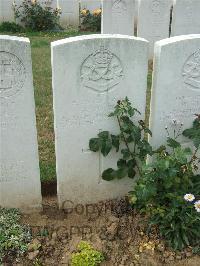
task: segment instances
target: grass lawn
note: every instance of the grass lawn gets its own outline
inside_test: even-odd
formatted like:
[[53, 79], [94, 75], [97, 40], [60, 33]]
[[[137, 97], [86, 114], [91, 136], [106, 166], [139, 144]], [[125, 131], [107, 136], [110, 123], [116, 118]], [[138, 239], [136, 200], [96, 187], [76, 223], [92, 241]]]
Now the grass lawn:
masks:
[[[32, 54], [33, 74], [35, 94], [38, 135], [39, 149], [40, 161], [41, 181], [49, 181], [57, 179], [56, 178], [55, 159], [54, 140], [53, 117], [52, 97], [51, 72], [50, 43], [53, 41], [69, 37], [86, 34], [84, 32], [82, 33], [74, 31], [69, 32], [53, 33], [28, 33], [12, 34], [13, 35], [27, 37], [30, 39], [32, 50]], [[148, 89], [147, 98], [148, 104], [150, 98], [151, 76], [151, 69], [148, 76]], [[148, 117], [149, 111], [149, 103], [147, 109], [146, 113]], [[0, 34], [6, 34], [4, 33], [0, 32]], [[6, 33], [9, 35], [11, 35], [10, 33]]]

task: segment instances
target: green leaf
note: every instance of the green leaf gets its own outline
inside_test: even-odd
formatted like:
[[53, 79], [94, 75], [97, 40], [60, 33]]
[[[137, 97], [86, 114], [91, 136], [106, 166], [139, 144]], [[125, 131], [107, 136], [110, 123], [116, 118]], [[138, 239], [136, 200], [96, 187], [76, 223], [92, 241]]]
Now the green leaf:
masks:
[[117, 162], [118, 169], [119, 168], [127, 167], [126, 166], [126, 160], [122, 159], [119, 159]]
[[134, 125], [132, 125], [131, 130], [131, 135], [135, 142], [138, 142], [141, 138], [141, 129], [138, 127]]
[[152, 149], [151, 145], [144, 139], [138, 143], [139, 153], [140, 160], [141, 159], [143, 160], [146, 156], [147, 154], [152, 155], [153, 152]]
[[105, 170], [102, 174], [102, 178], [103, 180], [110, 181], [114, 179], [115, 178], [116, 178], [115, 170], [111, 168], [109, 168]]
[[110, 168], [104, 171], [102, 175], [102, 178], [107, 181], [110, 181], [116, 178], [121, 179], [127, 176], [128, 172], [128, 168], [127, 167], [123, 167], [121, 168], [117, 169], [119, 170], [115, 170], [111, 168]]
[[184, 149], [185, 156], [186, 155], [192, 155], [192, 151], [191, 148], [188, 147]]
[[175, 157], [179, 162], [183, 164], [187, 163], [187, 153], [186, 155], [184, 151], [181, 147], [177, 147], [176, 149], [175, 147], [174, 153]]
[[128, 168], [126, 167], [122, 167], [124, 168], [119, 168], [119, 169], [115, 171], [116, 177], [119, 179], [121, 179], [127, 176], [128, 172]]
[[200, 145], [200, 119], [198, 118], [196, 119], [195, 119], [193, 123], [192, 128], [184, 130], [183, 132], [183, 136], [187, 137], [192, 140], [196, 148], [198, 148]]
[[128, 149], [122, 149], [121, 152], [123, 155], [123, 159], [125, 159], [125, 160], [129, 158], [131, 154], [130, 153]]
[[103, 131], [98, 134], [99, 140], [99, 147], [103, 156], [107, 156], [110, 151], [111, 151], [112, 147], [112, 141], [110, 135], [111, 134], [107, 131]]
[[120, 151], [119, 150], [120, 140], [120, 136], [118, 135], [111, 135], [112, 143], [112, 145], [116, 148], [116, 152]]
[[103, 131], [99, 133], [98, 136], [99, 138], [104, 139], [109, 139], [110, 135], [108, 131]]
[[160, 154], [167, 149], [166, 148], [164, 145], [161, 145], [158, 149], [153, 152], [155, 153], [159, 153]]
[[167, 139], [167, 143], [169, 147], [176, 148], [181, 146], [180, 143], [173, 139], [168, 137]]
[[136, 173], [136, 172], [133, 168], [129, 168], [128, 171], [128, 177], [133, 179], [135, 177]]
[[112, 112], [108, 115], [108, 117], [112, 117], [116, 115], [114, 114], [116, 113]]
[[100, 142], [99, 144], [99, 138], [92, 138], [91, 140], [90, 138], [89, 145], [89, 149], [94, 152], [95, 152], [99, 151], [100, 145], [99, 147]]
[[130, 202], [131, 204], [135, 204], [137, 200], [137, 196], [134, 194], [132, 194], [130, 198]]
[[193, 141], [195, 147], [198, 148], [200, 145], [200, 137], [196, 138], [194, 138]]
[[106, 140], [102, 139], [101, 142], [100, 147], [101, 145], [101, 154], [102, 152], [103, 156], [107, 156], [111, 150], [112, 148], [112, 143], [111, 139], [104, 139]]
[[134, 159], [132, 159], [128, 161], [127, 164], [128, 168], [134, 168], [136, 165], [136, 160]]

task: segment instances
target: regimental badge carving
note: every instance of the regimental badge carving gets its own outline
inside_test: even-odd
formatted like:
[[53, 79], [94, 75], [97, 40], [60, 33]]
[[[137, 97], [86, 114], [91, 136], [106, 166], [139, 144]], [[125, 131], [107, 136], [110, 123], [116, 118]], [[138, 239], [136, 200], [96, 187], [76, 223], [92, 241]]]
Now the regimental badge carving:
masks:
[[113, 12], [122, 13], [127, 10], [126, 2], [123, 0], [113, 0], [112, 9]]
[[103, 46], [101, 46], [99, 50], [96, 51], [85, 59], [81, 67], [81, 79], [83, 86], [84, 86], [93, 90], [94, 91], [102, 93], [108, 91], [118, 84], [119, 84], [123, 77], [123, 70], [122, 65], [119, 58], [114, 54]]
[[160, 1], [158, 0], [153, 0], [152, 3], [152, 11], [154, 14], [159, 13], [160, 13]]
[[22, 87], [23, 87], [25, 81], [26, 73], [25, 68], [23, 64], [19, 58], [15, 55], [8, 52], [2, 51], [0, 51], [0, 98], [4, 98], [12, 96], [19, 92]]
[[184, 79], [184, 83], [190, 88], [196, 89], [200, 89], [200, 48], [190, 56], [186, 61], [183, 67], [182, 75]]

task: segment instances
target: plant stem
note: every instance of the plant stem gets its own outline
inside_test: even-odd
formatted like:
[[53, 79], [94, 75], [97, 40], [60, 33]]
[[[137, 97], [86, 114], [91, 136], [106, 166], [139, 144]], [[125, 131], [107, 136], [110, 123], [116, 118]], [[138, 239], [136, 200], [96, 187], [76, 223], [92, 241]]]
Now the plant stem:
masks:
[[120, 129], [124, 142], [128, 150], [131, 155], [132, 159], [134, 159], [136, 162], [136, 167], [141, 177], [141, 171], [136, 160], [131, 151], [128, 145], [128, 143], [122, 129], [120, 118], [118, 115], [117, 118]]
[[198, 146], [195, 150], [195, 151], [189, 163], [192, 163], [195, 159], [197, 153], [199, 149], [199, 148]]

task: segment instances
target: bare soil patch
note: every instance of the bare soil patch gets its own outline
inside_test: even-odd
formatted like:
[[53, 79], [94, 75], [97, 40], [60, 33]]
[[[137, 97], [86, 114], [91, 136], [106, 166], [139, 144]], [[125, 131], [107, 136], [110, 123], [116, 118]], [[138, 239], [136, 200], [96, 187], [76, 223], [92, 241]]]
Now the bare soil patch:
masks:
[[29, 247], [29, 251], [22, 257], [14, 261], [8, 259], [6, 265], [70, 265], [70, 261], [71, 253], [75, 251], [78, 243], [82, 240], [90, 242], [95, 248], [103, 253], [107, 260], [101, 265], [113, 266], [111, 265], [121, 266], [125, 265], [129, 266], [138, 265], [161, 265], [165, 264], [169, 265], [194, 266], [200, 265], [200, 256], [193, 255], [191, 249], [189, 248], [182, 252], [175, 253], [165, 246], [162, 240], [158, 238], [156, 230], [147, 236], [145, 233], [146, 223], [146, 217], [138, 214], [128, 206], [126, 200], [120, 199], [113, 201], [101, 202], [95, 205], [75, 205], [71, 202], [68, 202], [67, 211], [59, 210], [55, 196], [45, 197], [43, 203], [43, 212], [29, 215], [23, 215], [22, 223], [30, 225], [33, 235], [33, 239]]

